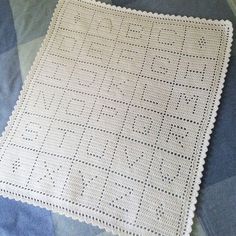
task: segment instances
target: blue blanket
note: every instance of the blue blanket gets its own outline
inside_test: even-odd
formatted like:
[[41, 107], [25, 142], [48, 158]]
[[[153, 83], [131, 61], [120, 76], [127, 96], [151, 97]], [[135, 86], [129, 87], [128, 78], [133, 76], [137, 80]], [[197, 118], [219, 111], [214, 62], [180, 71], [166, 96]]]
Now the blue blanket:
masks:
[[[234, 75], [236, 75], [236, 39], [232, 49], [232, 55], [219, 110], [216, 124], [213, 132], [206, 162], [202, 184], [195, 217], [192, 235], [199, 236], [236, 236], [236, 134], [236, 80]], [[57, 0], [0, 0], [0, 7], [0, 127], [0, 133], [3, 131], [9, 117], [16, 101], [23, 82], [29, 70], [38, 49], [46, 33]], [[0, 197], [0, 235], [9, 236], [15, 235], [24, 236], [30, 235], [41, 236], [62, 236], [66, 235], [73, 236], [91, 236], [96, 235], [103, 236], [112, 235], [96, 227], [75, 221], [69, 218], [29, 205]], [[143, 10], [168, 14], [183, 15], [219, 19], [230, 19], [235, 27], [236, 21], [236, 5], [235, 0], [125, 0], [113, 0], [112, 4]]]

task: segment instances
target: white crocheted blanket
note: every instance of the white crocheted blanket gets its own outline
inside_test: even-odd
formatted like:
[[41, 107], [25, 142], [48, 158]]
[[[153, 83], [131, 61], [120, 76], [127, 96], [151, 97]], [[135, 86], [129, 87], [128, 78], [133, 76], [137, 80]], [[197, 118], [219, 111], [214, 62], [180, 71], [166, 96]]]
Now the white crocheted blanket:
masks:
[[98, 226], [116, 234], [125, 235], [188, 235], [191, 230], [192, 220], [210, 134], [214, 123], [228, 63], [232, 38], [232, 27], [229, 21], [217, 21], [155, 14], [116, 7], [89, 0], [59, 0], [45, 40], [36, 58], [7, 127], [0, 142], [0, 195], [45, 208]]

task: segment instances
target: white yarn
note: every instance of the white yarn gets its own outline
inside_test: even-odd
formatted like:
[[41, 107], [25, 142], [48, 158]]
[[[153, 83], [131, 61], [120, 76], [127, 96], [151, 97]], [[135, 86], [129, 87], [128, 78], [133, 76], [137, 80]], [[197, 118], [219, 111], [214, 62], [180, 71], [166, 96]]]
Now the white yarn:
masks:
[[217, 21], [176, 16], [162, 15], [126, 9], [88, 0], [60, 0], [55, 11], [48, 33], [32, 67], [11, 118], [0, 142], [0, 195], [39, 206], [98, 226], [119, 235], [187, 235], [191, 232], [192, 219], [210, 135], [214, 123], [228, 63], [232, 38], [232, 27], [229, 21]]

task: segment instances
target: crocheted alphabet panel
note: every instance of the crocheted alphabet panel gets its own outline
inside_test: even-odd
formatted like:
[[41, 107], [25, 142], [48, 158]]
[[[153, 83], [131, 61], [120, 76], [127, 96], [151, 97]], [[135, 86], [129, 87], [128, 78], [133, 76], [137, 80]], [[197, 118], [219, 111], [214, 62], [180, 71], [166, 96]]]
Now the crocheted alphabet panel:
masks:
[[17, 104], [0, 143], [0, 191], [1, 195], [33, 204], [98, 226], [116, 234], [125, 235], [188, 235], [191, 230], [192, 219], [199, 187], [201, 174], [210, 134], [214, 122], [228, 62], [232, 35], [232, 27], [228, 21], [218, 21], [161, 15], [120, 8], [88, 0], [60, 0], [55, 11], [48, 33], [32, 67]]

